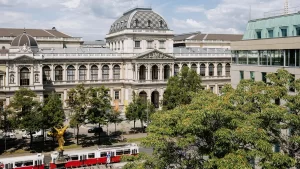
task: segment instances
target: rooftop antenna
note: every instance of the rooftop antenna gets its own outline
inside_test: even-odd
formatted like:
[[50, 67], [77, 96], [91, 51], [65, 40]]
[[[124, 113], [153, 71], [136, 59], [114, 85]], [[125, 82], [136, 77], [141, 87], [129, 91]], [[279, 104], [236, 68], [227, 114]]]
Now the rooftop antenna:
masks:
[[289, 13], [289, 5], [288, 0], [285, 0], [284, 7], [284, 13], [285, 15]]

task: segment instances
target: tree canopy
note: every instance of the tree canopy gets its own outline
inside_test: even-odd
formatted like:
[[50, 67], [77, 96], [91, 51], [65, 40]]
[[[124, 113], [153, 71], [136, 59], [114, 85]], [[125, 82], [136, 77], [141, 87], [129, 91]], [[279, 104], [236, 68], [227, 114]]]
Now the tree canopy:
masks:
[[[299, 134], [300, 121], [299, 110], [300, 98], [299, 94], [300, 88], [300, 80], [294, 81], [292, 76], [285, 70], [280, 69], [275, 73], [267, 74], [268, 83], [250, 80], [242, 80], [235, 90], [229, 84], [222, 90], [223, 94], [219, 96], [207, 91], [200, 91], [194, 94], [190, 104], [182, 105], [178, 106], [174, 109], [153, 114], [151, 118], [152, 122], [148, 127], [148, 135], [142, 142], [144, 146], [154, 147], [154, 160], [150, 160], [138, 165], [144, 168], [165, 168], [174, 165], [180, 168], [203, 168], [207, 169], [224, 168], [242, 169], [251, 168], [256, 165], [266, 169], [272, 168], [281, 169], [292, 167], [299, 164], [295, 157], [299, 157], [299, 148], [300, 143]], [[291, 96], [288, 91], [296, 91]], [[280, 146], [280, 151], [276, 150]]]
[[163, 96], [163, 100], [162, 102], [164, 111], [165, 110], [170, 110], [180, 105], [185, 105], [190, 103], [192, 99], [192, 93], [195, 93], [199, 91], [203, 88], [201, 85], [201, 79], [200, 77], [195, 70], [191, 69], [190, 70], [188, 66], [183, 66], [179, 74], [170, 78], [169, 78], [166, 89]]
[[32, 145], [32, 141], [33, 137], [32, 136], [32, 132], [41, 129], [42, 115], [39, 108], [40, 108], [40, 104], [39, 102], [35, 100], [36, 96], [34, 92], [29, 89], [25, 88], [20, 88], [20, 89], [16, 91], [10, 103], [9, 107], [14, 109], [14, 115], [17, 126], [19, 128], [26, 129], [24, 130], [29, 131], [31, 137], [30, 142], [30, 148]]
[[133, 97], [132, 101], [126, 108], [125, 114], [127, 119], [131, 121], [134, 121], [134, 129], [136, 120], [140, 120], [141, 122], [142, 128], [143, 126], [143, 122], [146, 122], [147, 120], [147, 112], [148, 114], [148, 118], [150, 118], [151, 114], [153, 114], [155, 111], [154, 105], [151, 102], [144, 99], [138, 96], [138, 95], [133, 92]]

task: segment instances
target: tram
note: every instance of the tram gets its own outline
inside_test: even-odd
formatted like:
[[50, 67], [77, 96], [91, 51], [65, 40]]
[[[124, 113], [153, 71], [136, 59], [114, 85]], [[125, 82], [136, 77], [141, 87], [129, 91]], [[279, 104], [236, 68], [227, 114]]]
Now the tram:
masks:
[[0, 158], [0, 168], [5, 169], [44, 169], [44, 155], [40, 154], [35, 154], [37, 155], [22, 156], [18, 157]]
[[[64, 155], [66, 162], [64, 168], [73, 168], [87, 166], [115, 163], [121, 162], [121, 155], [132, 155], [134, 156], [139, 154], [139, 147], [134, 143], [131, 144], [123, 145], [105, 148], [89, 149], [76, 150], [64, 151]], [[17, 157], [4, 158], [0, 158], [0, 169], [45, 169], [44, 155], [40, 154], [36, 154], [38, 155], [33, 155]], [[49, 169], [55, 169], [57, 168], [56, 164], [56, 160], [58, 156], [58, 152], [56, 151], [51, 153], [51, 160], [49, 164]]]

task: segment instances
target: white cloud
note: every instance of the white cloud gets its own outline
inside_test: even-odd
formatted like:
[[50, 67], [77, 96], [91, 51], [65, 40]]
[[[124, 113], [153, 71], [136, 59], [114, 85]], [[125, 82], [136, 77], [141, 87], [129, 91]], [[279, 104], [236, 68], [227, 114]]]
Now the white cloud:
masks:
[[[250, 18], [253, 19], [262, 18], [266, 12], [277, 10], [282, 10], [284, 6], [284, 1], [280, 0], [272, 0], [272, 2], [269, 0], [222, 0], [217, 6], [211, 9], [203, 9], [203, 13], [205, 14], [205, 18], [200, 21], [189, 19], [182, 20], [174, 19], [172, 21], [172, 25], [174, 26], [175, 30], [179, 30], [180, 32], [189, 30], [190, 25], [194, 32], [197, 28], [200, 28], [196, 31], [201, 31], [207, 33], [244, 33], [247, 23]], [[296, 6], [300, 4], [299, 0], [289, 0], [289, 6], [291, 7]], [[250, 13], [250, 5], [251, 7], [251, 16]], [[186, 28], [182, 30], [183, 26]], [[191, 26], [193, 25], [199, 25], [197, 26]], [[201, 23], [201, 25], [198, 24], [196, 23]]]
[[199, 12], [204, 12], [205, 10], [206, 9], [202, 6], [181, 6], [177, 8], [176, 11], [177, 12], [190, 12], [194, 13]]
[[68, 1], [61, 3], [61, 4], [70, 9], [72, 9], [77, 8], [80, 4], [80, 0], [68, 0]]

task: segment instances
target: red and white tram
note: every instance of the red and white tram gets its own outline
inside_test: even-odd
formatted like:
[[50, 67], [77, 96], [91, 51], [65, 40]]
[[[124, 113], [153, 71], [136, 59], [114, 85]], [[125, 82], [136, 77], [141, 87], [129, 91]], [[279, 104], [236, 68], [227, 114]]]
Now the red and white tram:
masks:
[[17, 157], [1, 158], [0, 159], [0, 168], [5, 169], [44, 169], [44, 155], [40, 154], [36, 154], [38, 155], [33, 155]]
[[[81, 150], [65, 151], [64, 154], [66, 157], [67, 163], [66, 161], [65, 168], [71, 168], [85, 166], [89, 166], [99, 164], [116, 163], [121, 161], [121, 156], [124, 155], [136, 155], [139, 153], [139, 149], [137, 145], [138, 144], [131, 144], [127, 145], [121, 146], [106, 148], [101, 148], [94, 150]], [[58, 151], [51, 154], [51, 156], [50, 169], [54, 169], [57, 168], [55, 164], [55, 161], [58, 155]]]

